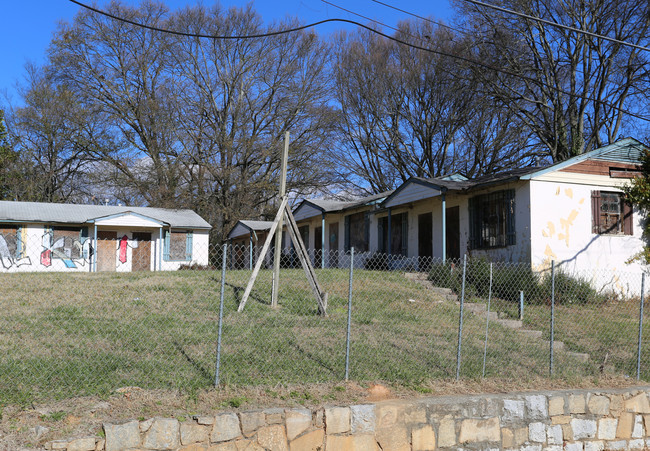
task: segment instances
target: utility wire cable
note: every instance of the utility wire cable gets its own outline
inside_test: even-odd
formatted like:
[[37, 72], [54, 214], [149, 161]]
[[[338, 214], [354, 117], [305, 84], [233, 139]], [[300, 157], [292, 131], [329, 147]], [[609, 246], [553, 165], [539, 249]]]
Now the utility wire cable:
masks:
[[397, 7], [388, 3], [383, 2], [378, 0], [371, 0], [374, 2], [392, 9], [422, 20], [427, 21], [431, 23], [448, 29], [454, 31], [464, 34], [469, 34], [469, 32], [452, 27], [442, 22], [431, 19]]
[[350, 14], [357, 16], [366, 20], [377, 24], [393, 30], [393, 31], [400, 32], [399, 28], [394, 27], [370, 18], [361, 14], [355, 12], [347, 9], [343, 7], [325, 0], [320, 0], [324, 3], [339, 9]]
[[[463, 61], [470, 64], [479, 66], [489, 70], [527, 80], [568, 96], [575, 96], [576, 94], [549, 85], [532, 77], [505, 69], [492, 66], [466, 57], [432, 49], [410, 43], [386, 34], [369, 26], [352, 20], [337, 18], [328, 19], [297, 27], [271, 32], [252, 35], [232, 36], [220, 36], [200, 34], [170, 30], [143, 24], [108, 13], [85, 4], [77, 0], [68, 0], [73, 3], [99, 14], [121, 22], [128, 23], [134, 26], [164, 33], [187, 37], [213, 39], [250, 39], [280, 35], [299, 31], [326, 23], [335, 22], [348, 23], [359, 27], [402, 45], [418, 50]], [[629, 111], [605, 101], [592, 98], [582, 95], [583, 99], [595, 102], [626, 114], [638, 119], [650, 122], [650, 118]]]
[[478, 0], [463, 0], [476, 5], [494, 9], [503, 12], [556, 27], [579, 33], [593, 37], [605, 40], [622, 45], [632, 47], [639, 50], [650, 51], [650, 47], [641, 46], [636, 44], [602, 35], [585, 30], [561, 24], [551, 21], [519, 12], [483, 2]]

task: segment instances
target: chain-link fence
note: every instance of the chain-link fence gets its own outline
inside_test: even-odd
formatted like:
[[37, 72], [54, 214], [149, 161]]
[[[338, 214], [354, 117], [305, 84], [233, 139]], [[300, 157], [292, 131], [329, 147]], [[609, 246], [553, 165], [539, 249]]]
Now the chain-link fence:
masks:
[[[100, 264], [102, 248], [90, 249], [80, 240], [62, 237], [51, 243], [37, 261], [21, 262], [20, 245], [6, 244], [0, 276], [0, 400], [11, 402], [106, 393], [125, 386], [194, 390], [219, 384], [268, 385], [287, 383], [337, 382], [348, 378], [358, 381], [385, 381], [409, 386], [437, 379], [496, 377], [518, 379], [553, 376], [569, 378], [604, 375], [625, 375], [650, 380], [650, 338], [643, 326], [644, 275], [595, 271], [569, 272], [560, 264], [533, 270], [529, 265], [493, 263], [473, 257], [458, 261], [364, 253], [308, 251], [317, 282], [327, 297], [326, 315], [319, 314], [318, 303], [299, 258], [291, 251], [282, 252], [277, 307], [272, 307], [273, 251], [265, 257], [246, 305], [238, 310], [261, 250], [250, 246], [218, 246], [203, 250], [204, 263], [196, 263], [197, 250], [181, 239], [167, 245], [139, 240], [106, 239], [111, 259]], [[177, 270], [159, 271], [173, 261]]]

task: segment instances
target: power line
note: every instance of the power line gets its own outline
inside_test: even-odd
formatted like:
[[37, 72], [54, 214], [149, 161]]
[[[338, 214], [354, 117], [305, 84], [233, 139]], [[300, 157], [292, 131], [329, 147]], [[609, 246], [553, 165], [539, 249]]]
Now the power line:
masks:
[[347, 9], [343, 7], [325, 0], [320, 0], [324, 3], [339, 9], [346, 12], [350, 14], [352, 14], [369, 21], [393, 30], [397, 32], [401, 32], [400, 31], [399, 29], [394, 27], [370, 18], [368, 17]]
[[531, 20], [546, 24], [564, 29], [597, 38], [602, 39], [619, 44], [650, 52], [650, 48], [602, 35], [562, 24], [526, 14], [487, 3], [477, 0], [463, 0], [472, 4], [491, 8], [503, 12], [525, 18]]
[[[528, 76], [505, 69], [496, 67], [465, 57], [416, 45], [386, 34], [361, 23], [348, 19], [336, 18], [328, 19], [297, 27], [265, 33], [251, 35], [225, 36], [198, 34], [166, 29], [143, 24], [111, 14], [87, 5], [77, 0], [68, 0], [73, 3], [99, 14], [121, 22], [128, 23], [134, 26], [169, 34], [187, 37], [211, 39], [250, 39], [275, 36], [299, 31], [326, 23], [335, 22], [348, 23], [359, 27], [402, 45], [418, 50], [455, 59], [490, 70], [533, 82], [552, 90], [573, 97], [575, 94], [547, 84], [541, 81]], [[650, 122], [650, 118], [645, 117], [618, 107], [608, 102], [581, 95], [584, 100], [596, 102], [620, 112], [627, 114], [634, 118]]]
[[436, 21], [426, 17], [418, 15], [412, 12], [402, 9], [390, 4], [377, 0], [371, 0], [374, 2], [403, 13], [419, 19], [425, 21], [427, 21], [431, 23], [448, 29], [454, 31], [465, 34], [469, 34], [468, 32], [463, 30], [457, 29], [446, 24], [438, 21]]

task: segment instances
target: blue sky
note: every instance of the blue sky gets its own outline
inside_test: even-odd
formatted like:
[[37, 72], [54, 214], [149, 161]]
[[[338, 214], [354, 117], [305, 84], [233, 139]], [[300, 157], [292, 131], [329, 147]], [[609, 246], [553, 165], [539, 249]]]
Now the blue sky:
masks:
[[[0, 105], [9, 101], [15, 105], [20, 104], [15, 88], [17, 81], [22, 80], [26, 61], [41, 64], [45, 61], [46, 50], [59, 22], [72, 20], [80, 7], [67, 0], [35, 0], [23, 1], [4, 2], [2, 9], [3, 20], [0, 25]], [[252, 2], [255, 8], [265, 21], [269, 22], [289, 16], [296, 16], [305, 23], [309, 23], [330, 18], [344, 18], [367, 23], [365, 20], [327, 4], [320, 0], [258, 0]], [[327, 0], [335, 4], [391, 26], [395, 26], [397, 22], [410, 16], [369, 0]], [[452, 14], [448, 0], [413, 0], [405, 1], [381, 0], [402, 9], [420, 15], [449, 21]], [[173, 10], [198, 3], [196, 0], [168, 0], [163, 1]], [[326, 34], [342, 27], [354, 28], [350, 25], [336, 24], [331, 26], [316, 28], [319, 33]], [[247, 0], [225, 0], [220, 3], [226, 6], [247, 4]], [[94, 6], [101, 8], [108, 1], [98, 0]], [[123, 0], [124, 3], [136, 5], [141, 2], [133, 0]], [[212, 2], [202, 1], [206, 5]]]

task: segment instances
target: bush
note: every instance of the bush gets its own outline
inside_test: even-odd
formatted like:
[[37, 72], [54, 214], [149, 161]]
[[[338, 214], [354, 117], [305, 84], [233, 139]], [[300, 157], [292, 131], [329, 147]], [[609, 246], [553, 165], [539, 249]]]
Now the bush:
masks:
[[437, 287], [448, 288], [457, 293], [459, 293], [462, 286], [462, 266], [460, 269], [451, 261], [441, 262], [433, 262], [430, 268], [428, 278], [431, 283]]
[[[587, 279], [572, 276], [568, 274], [558, 271], [555, 275], [555, 305], [566, 304], [586, 304], [601, 303], [605, 301], [605, 296], [598, 293]], [[551, 295], [552, 277], [548, 273], [543, 282], [543, 288], [550, 303]]]

